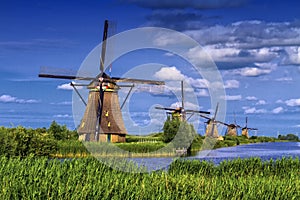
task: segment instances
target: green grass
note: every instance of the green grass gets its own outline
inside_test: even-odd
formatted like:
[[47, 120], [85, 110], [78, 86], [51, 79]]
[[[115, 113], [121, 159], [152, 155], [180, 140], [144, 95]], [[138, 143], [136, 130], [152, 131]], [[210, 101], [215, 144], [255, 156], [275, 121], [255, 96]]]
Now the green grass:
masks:
[[92, 158], [87, 158], [61, 161], [44, 158], [27, 157], [23, 159], [0, 157], [0, 175], [1, 179], [0, 186], [1, 190], [0, 195], [0, 199], [117, 199], [300, 199], [300, 164], [299, 159], [283, 159], [275, 161], [263, 162], [257, 158], [242, 160], [238, 159], [236, 160], [223, 162], [219, 165], [215, 166], [211, 163], [207, 162], [193, 161], [184, 161], [178, 160], [172, 163], [168, 171], [160, 171], [148, 173], [128, 173], [115, 170], [110, 168], [98, 161]]

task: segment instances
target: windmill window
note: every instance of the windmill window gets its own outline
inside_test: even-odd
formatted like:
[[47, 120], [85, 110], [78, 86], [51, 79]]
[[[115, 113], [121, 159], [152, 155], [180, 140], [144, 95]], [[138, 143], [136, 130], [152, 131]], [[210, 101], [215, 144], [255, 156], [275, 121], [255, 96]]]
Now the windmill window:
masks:
[[106, 111], [105, 114], [106, 117], [110, 116], [109, 115], [109, 111]]
[[111, 125], [109, 121], [107, 125], [110, 129], [110, 127]]

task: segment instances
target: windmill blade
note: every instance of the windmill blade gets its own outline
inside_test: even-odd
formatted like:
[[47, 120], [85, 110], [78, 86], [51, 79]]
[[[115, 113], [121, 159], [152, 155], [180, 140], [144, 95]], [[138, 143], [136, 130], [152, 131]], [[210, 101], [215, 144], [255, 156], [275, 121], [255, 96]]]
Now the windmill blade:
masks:
[[247, 129], [248, 117], [246, 117], [246, 118], [246, 122], [245, 126]]
[[219, 103], [217, 103], [214, 115], [213, 119], [216, 119], [217, 114], [219, 105]]
[[82, 77], [67, 75], [63, 75], [47, 74], [41, 73], [38, 75], [39, 77], [48, 78], [65, 79], [72, 80], [83, 80], [90, 81], [95, 79], [91, 77]]
[[246, 128], [249, 130], [259, 130], [256, 128]]
[[151, 80], [141, 79], [127, 78], [113, 77], [112, 76], [111, 81], [116, 82], [130, 82], [140, 84], [145, 84], [160, 85], [165, 85], [165, 82], [163, 81], [157, 81]]
[[184, 92], [183, 85], [183, 81], [181, 81], [181, 92], [182, 100], [181, 98], [182, 102], [182, 109], [185, 110], [184, 107]]
[[226, 126], [230, 126], [231, 125], [220, 121], [216, 121], [215, 119], [215, 123], [218, 123]]
[[89, 81], [94, 79], [94, 77], [88, 77], [80, 76], [76, 76], [77, 72], [70, 69], [66, 69], [50, 67], [42, 66], [41, 68], [40, 66], [40, 71], [38, 75], [39, 77], [48, 78], [66, 79], [73, 80], [85, 80]]
[[203, 111], [191, 110], [185, 110], [186, 113], [198, 113], [205, 114], [209, 114], [211, 113], [207, 111]]
[[106, 50], [107, 35], [108, 29], [108, 20], [105, 20], [104, 23], [103, 37], [102, 42], [102, 48], [100, 58], [100, 73], [103, 74], [104, 72], [104, 65]]
[[201, 115], [200, 116], [206, 119], [211, 120], [211, 118], [204, 115], [199, 114]]
[[177, 109], [172, 108], [160, 107], [155, 107], [155, 109], [165, 110], [174, 111], [179, 110]]
[[236, 117], [236, 113], [234, 111], [234, 123], [237, 128]]

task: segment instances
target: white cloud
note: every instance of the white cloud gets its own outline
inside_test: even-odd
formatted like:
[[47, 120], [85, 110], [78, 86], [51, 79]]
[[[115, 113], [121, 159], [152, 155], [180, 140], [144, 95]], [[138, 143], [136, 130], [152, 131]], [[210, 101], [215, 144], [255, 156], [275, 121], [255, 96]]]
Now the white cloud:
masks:
[[285, 101], [286, 105], [294, 107], [295, 106], [300, 106], [300, 99], [290, 99]]
[[170, 52], [168, 52], [164, 54], [165, 56], [170, 57], [174, 56], [174, 54]]
[[266, 103], [266, 101], [264, 100], [260, 100], [255, 104], [258, 105], [265, 105]]
[[[191, 102], [184, 102], [184, 105], [185, 109], [198, 110], [202, 108], [200, 107], [199, 109], [199, 105], [195, 104]], [[181, 102], [176, 102], [170, 105], [172, 106], [169, 107], [173, 108], [177, 108], [181, 107]]]
[[72, 105], [72, 102], [70, 101], [62, 101], [64, 102], [52, 103], [49, 104], [53, 105]]
[[272, 110], [273, 115], [274, 114], [278, 114], [284, 111], [283, 107], [278, 107]]
[[281, 82], [286, 81], [293, 81], [292, 77], [284, 77], [275, 79], [277, 81], [283, 81]]
[[276, 101], [276, 103], [281, 104], [285, 103], [284, 102], [284, 101], [280, 99]]
[[247, 95], [246, 100], [250, 101], [254, 101], [259, 100], [254, 96], [248, 96]]
[[244, 112], [246, 113], [244, 114], [260, 114], [268, 112], [264, 109], [257, 109], [254, 107], [251, 108], [247, 107]]
[[165, 80], [176, 81], [183, 80], [185, 78], [183, 74], [175, 67], [174, 66], [172, 67], [162, 67], [159, 71], [154, 74], [154, 77], [157, 78], [161, 80]]
[[52, 117], [59, 118], [71, 118], [72, 116], [68, 114], [57, 114], [59, 115], [55, 115]]
[[8, 103], [9, 102], [15, 102], [16, 101], [16, 97], [13, 97], [9, 95], [4, 95], [0, 96], [0, 102]]
[[271, 73], [271, 69], [262, 69], [254, 67], [248, 67], [244, 68], [235, 70], [234, 71], [235, 74], [238, 74], [242, 76], [251, 77], [255, 77]]
[[300, 47], [298, 46], [289, 46], [291, 47], [286, 47], [284, 48], [286, 53], [287, 53], [287, 57], [285, 57], [284, 61], [283, 59], [283, 64], [294, 64], [299, 65], [300, 63]]
[[226, 80], [224, 84], [224, 87], [229, 89], [234, 88], [239, 88], [240, 84], [239, 81], [235, 80]]
[[207, 90], [205, 89], [201, 89], [195, 92], [196, 96], [201, 97], [205, 97], [209, 96], [209, 94]]
[[242, 96], [240, 95], [235, 95], [229, 96], [231, 95], [226, 95], [225, 97], [223, 96], [222, 98], [229, 101], [235, 101], [243, 99], [242, 98]]
[[69, 84], [71, 83], [64, 83], [66, 84], [59, 85], [58, 84], [57, 89], [66, 90], [73, 90], [73, 87]]
[[5, 95], [1, 95], [0, 98], [0, 102], [7, 103], [19, 103], [24, 104], [28, 103], [29, 104], [33, 103], [37, 103], [40, 101], [33, 99], [20, 99], [16, 97], [14, 97], [10, 95], [4, 94]]
[[199, 79], [201, 78], [195, 79], [190, 77], [186, 77], [186, 81], [192, 86], [196, 88], [208, 88], [210, 85], [209, 81], [205, 79]]

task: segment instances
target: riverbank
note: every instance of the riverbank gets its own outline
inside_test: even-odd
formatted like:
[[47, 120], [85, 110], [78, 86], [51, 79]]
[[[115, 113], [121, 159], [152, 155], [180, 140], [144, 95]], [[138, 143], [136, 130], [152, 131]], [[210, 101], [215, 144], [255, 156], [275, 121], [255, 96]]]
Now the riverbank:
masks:
[[[59, 153], [59, 152], [49, 155], [53, 158], [83, 158], [91, 156], [101, 158], [105, 157], [110, 158], [140, 158], [163, 157], [190, 156], [196, 155], [199, 151], [215, 149], [223, 148], [256, 143], [275, 142], [288, 142], [288, 140], [280, 140], [275, 138], [265, 137], [256, 137], [246, 138], [243, 136], [224, 136], [224, 140], [219, 140], [212, 138], [207, 138], [200, 136], [196, 137], [191, 146], [191, 151], [188, 155], [186, 149], [180, 149], [176, 148], [170, 144], [164, 143], [158, 140], [147, 140], [147, 137], [141, 138], [141, 136], [139, 141], [133, 140], [133, 142], [123, 143], [76, 143], [81, 146], [77, 148], [80, 149], [86, 148], [85, 152], [76, 153], [76, 149], [73, 145], [72, 148], [74, 150], [67, 149], [67, 144], [61, 143], [62, 147], [58, 149], [64, 149], [64, 151], [69, 153]], [[74, 153], [71, 151], [75, 151]]]

